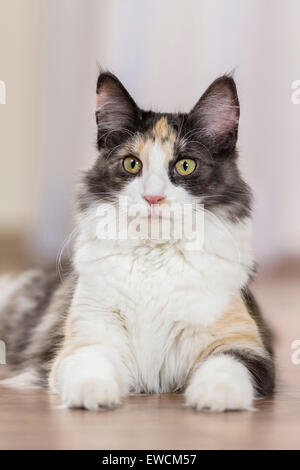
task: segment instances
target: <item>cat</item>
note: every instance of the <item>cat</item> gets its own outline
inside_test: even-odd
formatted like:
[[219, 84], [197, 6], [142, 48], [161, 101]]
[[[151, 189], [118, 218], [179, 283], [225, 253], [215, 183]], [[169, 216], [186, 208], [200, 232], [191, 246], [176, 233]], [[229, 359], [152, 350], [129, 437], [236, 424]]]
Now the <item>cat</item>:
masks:
[[[237, 138], [240, 108], [235, 82], [231, 76], [224, 75], [212, 83], [189, 113], [159, 113], [140, 109], [119, 80], [109, 72], [100, 72], [96, 91], [97, 157], [93, 167], [84, 174], [78, 194], [75, 240], [71, 264], [61, 279], [56, 271], [34, 270], [21, 274], [1, 288], [0, 309], [0, 338], [6, 342], [7, 362], [13, 375], [2, 384], [20, 386], [44, 386], [59, 394], [62, 406], [95, 410], [119, 405], [125, 396], [132, 393], [157, 393], [183, 391], [187, 404], [200, 411], [252, 410], [256, 399], [271, 394], [274, 388], [274, 364], [271, 334], [249, 289], [255, 270], [251, 229], [251, 191], [242, 178], [238, 168]], [[141, 221], [169, 219], [174, 227], [179, 222], [171, 212], [173, 206], [191, 205], [203, 218], [203, 241], [201, 246], [189, 246], [187, 238], [163, 238], [101, 239], [97, 234], [98, 210], [108, 206], [119, 208], [121, 197], [126, 199], [129, 208], [137, 205], [145, 211], [136, 217]], [[163, 216], [163, 208], [170, 209], [169, 216]]]

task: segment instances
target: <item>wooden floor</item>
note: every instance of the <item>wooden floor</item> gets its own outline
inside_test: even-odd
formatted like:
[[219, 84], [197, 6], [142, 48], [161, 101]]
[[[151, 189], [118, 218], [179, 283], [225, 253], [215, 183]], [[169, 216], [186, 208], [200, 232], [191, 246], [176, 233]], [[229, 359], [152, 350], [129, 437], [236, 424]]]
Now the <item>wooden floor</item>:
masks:
[[0, 387], [0, 449], [7, 449], [296, 449], [300, 449], [300, 365], [294, 365], [291, 360], [292, 351], [291, 342], [300, 338], [300, 279], [299, 272], [287, 272], [284, 276], [279, 272], [259, 276], [254, 287], [257, 297], [277, 335], [276, 346], [278, 369], [278, 379], [277, 392], [274, 397], [257, 403], [257, 412], [229, 412], [218, 414], [196, 412], [184, 406], [183, 397], [179, 394], [172, 394], [128, 397], [119, 409], [108, 411], [90, 412], [82, 410], [63, 410], [57, 408], [58, 403], [57, 398], [42, 391], [19, 391]]

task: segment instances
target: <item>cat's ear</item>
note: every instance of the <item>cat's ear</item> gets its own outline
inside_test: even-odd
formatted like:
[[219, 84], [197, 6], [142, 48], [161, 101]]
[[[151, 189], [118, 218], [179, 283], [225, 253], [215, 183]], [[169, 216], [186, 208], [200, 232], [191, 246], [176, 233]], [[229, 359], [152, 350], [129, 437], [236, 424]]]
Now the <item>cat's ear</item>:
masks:
[[235, 83], [232, 77], [226, 76], [222, 76], [212, 83], [188, 115], [188, 122], [191, 127], [199, 130], [199, 137], [210, 150], [215, 153], [222, 153], [232, 151], [236, 144], [238, 132], [239, 110], [239, 102]]
[[96, 117], [98, 129], [98, 146], [110, 146], [117, 145], [118, 142], [136, 128], [139, 117], [139, 109], [134, 101], [119, 80], [112, 74], [108, 72], [104, 72], [99, 75], [97, 83], [96, 98]]

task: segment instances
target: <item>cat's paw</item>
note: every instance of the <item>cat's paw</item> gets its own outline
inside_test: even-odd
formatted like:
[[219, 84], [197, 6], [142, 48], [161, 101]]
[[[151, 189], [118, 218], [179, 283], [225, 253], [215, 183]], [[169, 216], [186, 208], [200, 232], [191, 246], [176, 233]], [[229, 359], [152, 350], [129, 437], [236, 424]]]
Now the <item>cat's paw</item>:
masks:
[[194, 374], [190, 384], [187, 388], [185, 393], [186, 397], [186, 403], [198, 410], [220, 411], [231, 410], [253, 410], [254, 390], [252, 383], [250, 374], [247, 368], [236, 360], [228, 355], [220, 355], [209, 358], [205, 361]]
[[62, 360], [58, 369], [56, 389], [60, 396], [63, 407], [74, 408], [84, 408], [90, 410], [97, 410], [104, 407], [109, 408], [115, 407], [119, 405], [121, 401], [121, 397], [126, 393], [126, 388], [122, 380], [121, 374], [116, 373], [116, 370], [111, 361], [101, 354], [96, 354], [98, 350], [95, 347], [92, 352], [90, 348], [82, 348], [73, 354], [66, 357]]
[[113, 377], [107, 378], [101, 377], [93, 374], [89, 375], [85, 374], [80, 374], [71, 380], [65, 381], [60, 391], [60, 394], [63, 407], [74, 408], [84, 408], [90, 410], [97, 410], [104, 407], [109, 408], [118, 406], [121, 402], [121, 396], [119, 384], [117, 382]]

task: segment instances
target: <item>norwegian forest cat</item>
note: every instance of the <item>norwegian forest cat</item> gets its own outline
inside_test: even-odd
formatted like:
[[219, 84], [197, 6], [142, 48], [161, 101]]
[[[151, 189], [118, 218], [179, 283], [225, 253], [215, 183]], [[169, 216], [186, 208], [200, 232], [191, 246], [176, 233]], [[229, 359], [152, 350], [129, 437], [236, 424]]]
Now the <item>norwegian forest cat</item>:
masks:
[[[98, 156], [93, 167], [84, 174], [78, 197], [75, 240], [71, 265], [61, 280], [56, 271], [31, 270], [12, 279], [0, 290], [0, 338], [6, 342], [7, 363], [12, 376], [3, 381], [4, 385], [27, 386], [42, 385], [59, 394], [62, 404], [68, 407], [83, 407], [91, 410], [119, 405], [123, 397], [130, 393], [154, 393], [184, 391], [187, 404], [199, 410], [221, 411], [235, 409], [252, 409], [254, 400], [271, 393], [274, 385], [274, 367], [270, 335], [248, 286], [254, 271], [251, 234], [251, 193], [238, 171], [236, 143], [238, 131], [239, 103], [234, 80], [228, 76], [219, 77], [207, 90], [188, 114], [157, 113], [140, 109], [116, 77], [110, 73], [102, 72], [97, 81], [96, 111]], [[173, 228], [178, 222], [171, 210], [173, 206], [190, 205], [203, 216], [203, 242], [201, 247], [190, 248], [187, 237], [111, 239], [97, 236], [98, 210], [109, 205], [118, 209], [121, 197], [126, 199], [128, 207], [138, 205], [144, 209], [137, 217], [141, 221], [169, 219]], [[164, 215], [163, 208], [168, 208], [169, 216]]]

